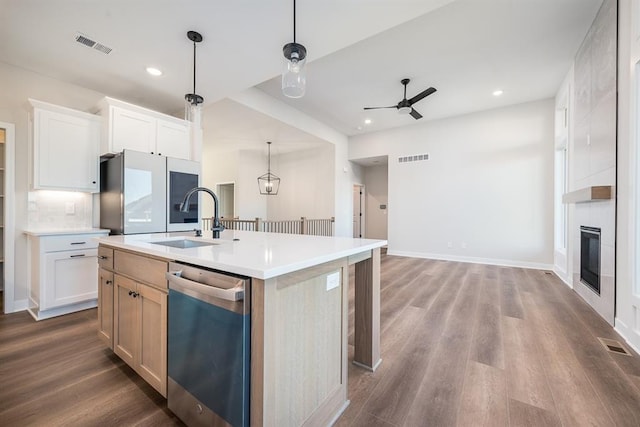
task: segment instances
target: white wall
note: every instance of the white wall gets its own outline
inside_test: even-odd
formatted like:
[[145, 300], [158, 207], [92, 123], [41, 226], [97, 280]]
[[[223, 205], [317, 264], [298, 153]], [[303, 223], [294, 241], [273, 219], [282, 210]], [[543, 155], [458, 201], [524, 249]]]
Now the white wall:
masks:
[[[369, 238], [386, 240], [388, 236], [387, 230], [388, 228], [388, 164], [364, 167], [365, 203], [365, 233], [364, 237]], [[387, 205], [387, 209], [381, 209], [379, 205]]]
[[[389, 155], [389, 252], [394, 254], [548, 268], [553, 264], [553, 128], [554, 102], [549, 99], [381, 132], [354, 137], [350, 142], [349, 159], [355, 159]], [[430, 153], [430, 160], [398, 164], [397, 156]]]
[[640, 61], [640, 16], [636, 12], [640, 11], [640, 0], [620, 0], [618, 4], [619, 10], [619, 30], [618, 119], [617, 188], [616, 276], [616, 310], [615, 327], [636, 350], [640, 352], [640, 288], [638, 271], [640, 267], [638, 247], [640, 240], [638, 235], [640, 222], [639, 201], [640, 182], [639, 157], [637, 129], [639, 122], [640, 111], [637, 105], [640, 74], [636, 66]]
[[348, 159], [348, 138], [339, 132], [315, 119], [293, 108], [282, 102], [270, 97], [258, 89], [250, 88], [230, 98], [243, 105], [247, 106], [304, 131], [319, 138], [334, 144], [334, 156], [333, 209], [336, 222], [335, 231], [337, 236], [352, 236], [352, 221], [353, 207], [351, 199], [352, 195], [352, 185], [358, 177]]
[[[207, 122], [204, 121], [201, 168], [202, 172], [201, 177], [201, 185], [214, 191], [216, 190], [216, 185], [220, 183], [231, 182], [237, 183], [238, 179], [238, 150], [221, 153], [211, 141], [207, 140]], [[210, 196], [201, 196], [202, 206], [201, 217], [209, 217], [213, 216], [213, 202]]]
[[[21, 232], [28, 227], [28, 217], [32, 220], [32, 225], [39, 220], [38, 212], [32, 214], [27, 212], [28, 176], [28, 117], [29, 105], [27, 99], [32, 98], [84, 111], [90, 111], [104, 95], [84, 88], [39, 75], [4, 63], [0, 63], [0, 80], [2, 84], [2, 94], [0, 98], [0, 121], [11, 123], [15, 124], [16, 135], [15, 158], [15, 189], [16, 195], [14, 208], [16, 229], [15, 256], [15, 280], [14, 299], [17, 308], [26, 307], [27, 291], [27, 268], [26, 237]], [[43, 209], [47, 208], [46, 198], [41, 198], [37, 196], [38, 206]], [[85, 213], [84, 209], [78, 209], [78, 214]]]
[[[267, 199], [267, 219], [274, 220], [296, 219], [301, 217], [314, 218], [329, 218], [334, 216], [334, 199], [332, 186], [334, 182], [334, 147], [331, 143], [326, 147], [280, 154], [272, 158], [272, 172], [281, 178], [280, 188], [277, 196], [257, 196]], [[266, 173], [266, 154], [263, 160], [263, 168]]]

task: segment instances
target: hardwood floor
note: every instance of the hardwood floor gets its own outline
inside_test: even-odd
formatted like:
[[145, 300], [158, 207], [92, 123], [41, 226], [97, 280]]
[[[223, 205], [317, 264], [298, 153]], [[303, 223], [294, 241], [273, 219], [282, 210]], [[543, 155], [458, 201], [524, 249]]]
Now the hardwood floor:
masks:
[[634, 353], [630, 356], [611, 353], [599, 342], [598, 337], [623, 341], [607, 323], [553, 274], [544, 271], [387, 256], [383, 258], [381, 284], [382, 317], [381, 326], [382, 365], [374, 374], [354, 367], [349, 370], [349, 394], [351, 403], [336, 426], [584, 426], [640, 426], [640, 358]]
[[[555, 276], [543, 271], [396, 257], [383, 255], [381, 270], [381, 341], [383, 362], [375, 373], [349, 365], [349, 406], [336, 425], [341, 426], [583, 426], [640, 426], [640, 357], [611, 353], [599, 342], [598, 337], [623, 341], [606, 322]], [[89, 310], [36, 323], [26, 312], [0, 316], [0, 426], [110, 426], [115, 425], [160, 426], [182, 425], [167, 409], [165, 400], [98, 341], [96, 311]], [[353, 309], [350, 316], [352, 342]]]

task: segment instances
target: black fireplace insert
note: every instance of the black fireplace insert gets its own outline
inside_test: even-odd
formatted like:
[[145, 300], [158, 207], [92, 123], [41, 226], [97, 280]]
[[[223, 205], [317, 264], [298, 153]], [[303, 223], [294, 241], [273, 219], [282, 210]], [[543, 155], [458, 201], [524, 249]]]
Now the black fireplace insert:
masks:
[[600, 293], [600, 276], [601, 254], [601, 246], [600, 241], [601, 229], [592, 227], [580, 226], [581, 235], [580, 242], [580, 280], [599, 295]]

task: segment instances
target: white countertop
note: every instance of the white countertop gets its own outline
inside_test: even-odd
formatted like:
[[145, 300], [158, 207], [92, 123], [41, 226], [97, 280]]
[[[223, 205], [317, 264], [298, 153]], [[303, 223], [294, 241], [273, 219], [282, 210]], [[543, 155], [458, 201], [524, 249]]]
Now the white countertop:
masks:
[[89, 234], [107, 234], [111, 231], [108, 229], [85, 228], [81, 229], [32, 229], [24, 230], [23, 232], [28, 235], [37, 237], [42, 236], [68, 235]]
[[[193, 237], [193, 233], [159, 233], [139, 235], [126, 235], [95, 237], [100, 242], [112, 246], [141, 252], [152, 255], [261, 279], [267, 279], [381, 247], [388, 243], [384, 240], [360, 239], [341, 237], [328, 237], [244, 231], [226, 230], [221, 233], [221, 238], [216, 240], [206, 237]], [[215, 245], [184, 249], [159, 245], [150, 242], [185, 238], [192, 240], [217, 243]], [[202, 230], [205, 236], [210, 232]]]

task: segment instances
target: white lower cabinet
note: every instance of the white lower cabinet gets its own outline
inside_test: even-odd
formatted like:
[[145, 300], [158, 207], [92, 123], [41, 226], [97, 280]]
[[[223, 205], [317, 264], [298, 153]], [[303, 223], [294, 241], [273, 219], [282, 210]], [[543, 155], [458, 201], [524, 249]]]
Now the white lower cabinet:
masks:
[[30, 291], [29, 311], [36, 320], [40, 320], [89, 308], [96, 307], [98, 295], [98, 254], [97, 243], [92, 239], [99, 235], [106, 235], [106, 232], [86, 234], [44, 235], [33, 232], [28, 232], [29, 237], [30, 273], [29, 287]]
[[45, 253], [44, 258], [45, 264], [44, 275], [48, 283], [43, 289], [43, 293], [40, 303], [40, 310], [46, 310], [52, 308], [81, 302], [97, 298], [96, 278], [97, 274], [97, 249], [85, 249], [84, 250], [53, 252], [55, 253]]

